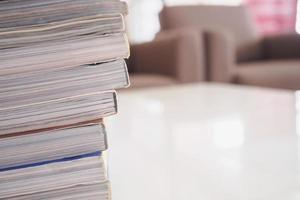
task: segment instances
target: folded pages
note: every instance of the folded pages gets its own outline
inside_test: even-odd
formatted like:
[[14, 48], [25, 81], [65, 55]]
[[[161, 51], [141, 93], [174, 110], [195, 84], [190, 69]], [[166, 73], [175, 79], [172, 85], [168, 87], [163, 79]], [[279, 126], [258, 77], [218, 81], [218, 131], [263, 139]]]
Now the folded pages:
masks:
[[129, 51], [127, 40], [125, 34], [119, 33], [121, 34], [101, 35], [92, 35], [79, 39], [73, 39], [71, 38], [65, 41], [54, 41], [46, 45], [42, 44], [9, 49], [2, 49], [0, 44], [0, 74], [5, 75], [17, 73], [22, 73], [35, 71], [50, 68], [60, 69], [70, 67], [88, 64], [98, 63], [100, 62], [112, 60], [119, 58], [128, 57]]
[[51, 68], [30, 73], [0, 76], [0, 108], [14, 107], [26, 104], [30, 104], [78, 95], [83, 94], [87, 94], [102, 91], [116, 89], [126, 87], [129, 83], [127, 69], [125, 62], [122, 59], [120, 60], [92, 65], [86, 65], [57, 70]]
[[108, 185], [107, 181], [104, 164], [101, 156], [97, 153], [92, 153], [84, 155], [50, 162], [36, 165], [33, 164], [31, 167], [22, 168], [0, 172], [0, 198], [3, 199], [11, 198], [15, 196], [27, 195], [44, 192], [68, 188], [93, 184], [97, 184]]
[[10, 134], [19, 132], [23, 132], [41, 129], [45, 129], [53, 127], [70, 125], [87, 121], [90, 121], [114, 114], [117, 112], [116, 97], [114, 92], [105, 92], [101, 93], [96, 93], [85, 95], [76, 96], [44, 102], [17, 107], [5, 108], [0, 108], [0, 135]]
[[46, 44], [53, 41], [65, 41], [69, 39], [80, 38], [84, 38], [89, 35], [94, 34], [100, 35], [107, 34], [116, 33], [125, 31], [123, 16], [121, 15], [116, 15], [114, 16], [94, 16], [77, 19], [72, 19], [64, 21], [47, 24], [31, 26], [19, 27], [13, 27], [4, 29], [0, 29], [0, 44], [1, 49], [18, 48], [31, 45], [30, 46], [38, 44]]
[[127, 7], [125, 2], [121, 2], [118, 0], [45, 0], [41, 1], [31, 0], [2, 0], [0, 3], [0, 28], [4, 28], [20, 26], [24, 26], [37, 25], [41, 24], [50, 23], [82, 17], [98, 15], [110, 15], [121, 14], [125, 15], [127, 12]]
[[0, 161], [0, 170], [3, 169], [33, 163], [43, 162], [49, 160], [53, 160], [85, 154], [98, 151], [103, 151], [107, 149], [106, 140], [106, 135], [104, 126], [101, 122], [100, 124], [88, 124], [84, 126], [73, 127], [62, 129], [56, 129], [35, 133], [19, 134], [12, 137], [4, 138], [0, 138], [0, 150], [1, 154]]
[[46, 199], [49, 200], [81, 200], [93, 199], [102, 200], [106, 200], [110, 199], [110, 191], [109, 193], [110, 188], [108, 182], [103, 182], [105, 183], [85, 185], [72, 187], [60, 189], [49, 191], [36, 193], [27, 195], [23, 195], [15, 197], [10, 198], [6, 198], [6, 200], [42, 200]]

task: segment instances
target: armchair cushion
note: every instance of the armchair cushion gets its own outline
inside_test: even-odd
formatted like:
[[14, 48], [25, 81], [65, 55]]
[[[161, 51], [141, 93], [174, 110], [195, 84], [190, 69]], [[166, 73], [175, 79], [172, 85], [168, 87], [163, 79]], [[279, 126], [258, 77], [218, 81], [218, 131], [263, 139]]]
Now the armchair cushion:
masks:
[[268, 59], [291, 59], [296, 58], [300, 59], [300, 35], [296, 34], [287, 34], [285, 35], [284, 35], [269, 37], [264, 38], [263, 41], [264, 54], [267, 60]]
[[268, 87], [299, 90], [300, 88], [300, 60], [278, 60], [276, 61], [274, 60], [272, 61], [254, 62], [245, 64], [241, 64], [237, 67], [235, 75], [235, 82], [241, 84], [261, 86]]
[[265, 59], [264, 58], [263, 47], [261, 38], [256, 40], [251, 41], [253, 42], [248, 42], [248, 43], [241, 46], [238, 46], [236, 50], [236, 62], [238, 63], [251, 62], [261, 60]]

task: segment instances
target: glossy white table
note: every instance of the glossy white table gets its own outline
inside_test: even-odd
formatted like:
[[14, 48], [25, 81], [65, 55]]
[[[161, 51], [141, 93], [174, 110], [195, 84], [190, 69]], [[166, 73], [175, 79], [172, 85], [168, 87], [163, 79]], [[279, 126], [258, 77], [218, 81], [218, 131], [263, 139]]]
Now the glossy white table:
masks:
[[[108, 161], [110, 178], [112, 183], [112, 191], [113, 200], [296, 200], [300, 198], [300, 113], [297, 119], [297, 95], [289, 91], [271, 90], [234, 86], [217, 85], [188, 85], [168, 88], [123, 92], [119, 95], [119, 115], [107, 120], [109, 147]], [[298, 102], [298, 108], [300, 111], [300, 96]]]

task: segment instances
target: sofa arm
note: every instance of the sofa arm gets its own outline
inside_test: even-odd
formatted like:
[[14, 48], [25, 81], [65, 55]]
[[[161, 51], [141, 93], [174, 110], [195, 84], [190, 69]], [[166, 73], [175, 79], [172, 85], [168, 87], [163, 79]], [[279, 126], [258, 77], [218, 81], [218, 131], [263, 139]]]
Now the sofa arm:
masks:
[[207, 31], [205, 35], [206, 44], [207, 48], [207, 62], [209, 74], [209, 80], [219, 82], [232, 82], [233, 80], [235, 66], [236, 56], [236, 49], [234, 41], [230, 34], [226, 32], [214, 31]]
[[265, 37], [263, 40], [264, 57], [267, 59], [287, 59], [300, 58], [300, 35], [296, 34], [285, 34], [287, 35], [282, 35], [269, 37]]
[[199, 36], [199, 32], [194, 30], [174, 30], [170, 31], [165, 31], [158, 34], [154, 41], [141, 44], [131, 45], [131, 56], [129, 62], [129, 68], [132, 68], [133, 73], [139, 73], [154, 74], [165, 75], [173, 78], [182, 83], [189, 82], [201, 81], [205, 80], [205, 71], [203, 53], [202, 37]]

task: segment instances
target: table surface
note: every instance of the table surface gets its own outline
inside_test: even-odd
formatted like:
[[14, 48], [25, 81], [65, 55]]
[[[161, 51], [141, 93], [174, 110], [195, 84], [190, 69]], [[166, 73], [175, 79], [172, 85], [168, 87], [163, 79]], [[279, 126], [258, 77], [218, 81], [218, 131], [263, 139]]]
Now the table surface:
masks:
[[119, 114], [106, 120], [109, 146], [108, 159], [109, 176], [112, 186], [112, 194], [113, 200], [269, 200], [295, 200], [300, 198], [300, 94], [288, 91], [262, 89], [250, 87], [233, 86], [214, 84], [191, 85], [123, 92], [119, 96]]

